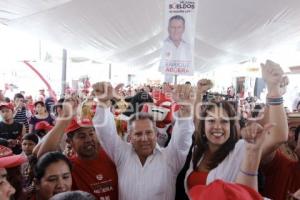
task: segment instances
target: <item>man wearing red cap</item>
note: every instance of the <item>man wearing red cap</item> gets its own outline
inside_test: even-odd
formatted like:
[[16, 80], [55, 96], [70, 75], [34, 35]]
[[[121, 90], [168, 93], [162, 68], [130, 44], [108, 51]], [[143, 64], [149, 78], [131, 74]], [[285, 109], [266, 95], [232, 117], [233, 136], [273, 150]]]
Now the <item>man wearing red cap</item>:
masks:
[[21, 140], [23, 133], [24, 135], [26, 131], [25, 126], [15, 121], [13, 117], [14, 108], [12, 104], [1, 104], [0, 107], [1, 117], [2, 115], [3, 120], [0, 124], [0, 138], [6, 139], [9, 143], [9, 147], [13, 150], [14, 154], [19, 154], [22, 152], [21, 145]]
[[[76, 110], [76, 100], [67, 100], [69, 104], [65, 103], [63, 106], [63, 116], [57, 119], [56, 125], [53, 128], [48, 134], [38, 153], [38, 157], [47, 152], [57, 150], [65, 132], [67, 135], [67, 140], [75, 154], [70, 159], [74, 167], [72, 171], [73, 185], [74, 190], [80, 190], [88, 192], [92, 194], [101, 200], [118, 200], [118, 186], [117, 175], [114, 163], [110, 159], [102, 148], [97, 140], [94, 128], [92, 122], [86, 119], [82, 120], [69, 116], [74, 116], [73, 111]], [[69, 106], [73, 103], [73, 108]]]

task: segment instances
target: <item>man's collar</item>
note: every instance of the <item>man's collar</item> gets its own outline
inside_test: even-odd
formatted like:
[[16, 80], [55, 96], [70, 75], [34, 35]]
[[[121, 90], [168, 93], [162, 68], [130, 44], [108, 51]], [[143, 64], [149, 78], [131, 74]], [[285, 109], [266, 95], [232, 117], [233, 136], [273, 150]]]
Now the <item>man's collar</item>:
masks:
[[162, 152], [162, 147], [159, 146], [157, 142], [156, 145], [157, 146], [155, 146], [153, 154], [156, 154], [158, 152]]
[[[172, 41], [169, 36], [168, 38], [167, 36], [166, 41], [171, 42], [173, 43], [173, 39]], [[180, 44], [182, 43], [186, 43], [187, 42], [183, 39], [181, 39]]]
[[[156, 143], [155, 147], [152, 154], [150, 155], [154, 155], [158, 153], [161, 153], [163, 148], [158, 145], [158, 143]], [[132, 148], [132, 152], [136, 154], [137, 154], [135, 150], [131, 144]]]

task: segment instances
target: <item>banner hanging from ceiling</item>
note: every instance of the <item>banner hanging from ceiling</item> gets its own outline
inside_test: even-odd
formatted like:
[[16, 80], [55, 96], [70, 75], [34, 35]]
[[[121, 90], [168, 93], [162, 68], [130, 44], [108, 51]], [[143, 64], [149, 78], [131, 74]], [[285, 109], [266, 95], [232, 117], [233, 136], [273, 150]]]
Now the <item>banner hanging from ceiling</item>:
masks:
[[165, 34], [162, 48], [160, 64], [159, 65], [159, 71], [167, 75], [193, 75], [193, 58], [195, 35], [195, 31], [197, 8], [197, 0], [184, 1], [180, 0], [167, 0], [165, 7], [165, 23], [164, 30]]

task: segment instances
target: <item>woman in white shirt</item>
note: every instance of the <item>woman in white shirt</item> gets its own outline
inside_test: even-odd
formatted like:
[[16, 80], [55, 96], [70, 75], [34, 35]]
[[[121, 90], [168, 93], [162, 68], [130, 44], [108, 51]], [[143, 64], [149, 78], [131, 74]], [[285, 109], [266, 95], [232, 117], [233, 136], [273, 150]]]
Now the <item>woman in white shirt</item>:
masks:
[[[195, 139], [189, 168], [185, 176], [184, 185], [186, 191], [192, 187], [199, 184], [208, 184], [217, 179], [221, 179], [225, 181], [232, 182], [236, 180], [238, 173], [243, 173], [240, 168], [246, 145], [244, 139], [238, 140], [236, 126], [237, 116], [233, 108], [226, 102], [219, 102], [207, 106], [202, 115], [195, 119], [196, 126]], [[288, 129], [286, 116], [284, 111], [282, 95], [284, 94], [284, 88], [288, 83], [287, 79], [283, 76], [283, 72], [279, 65], [267, 60], [266, 64], [262, 64], [262, 75], [267, 85], [268, 91], [267, 100], [268, 108], [263, 118], [268, 120], [268, 124], [263, 119], [261, 122], [265, 129], [270, 129], [262, 146], [262, 162], [266, 162], [270, 154], [276, 150], [278, 146], [287, 140]], [[245, 174], [253, 175], [251, 172]]]

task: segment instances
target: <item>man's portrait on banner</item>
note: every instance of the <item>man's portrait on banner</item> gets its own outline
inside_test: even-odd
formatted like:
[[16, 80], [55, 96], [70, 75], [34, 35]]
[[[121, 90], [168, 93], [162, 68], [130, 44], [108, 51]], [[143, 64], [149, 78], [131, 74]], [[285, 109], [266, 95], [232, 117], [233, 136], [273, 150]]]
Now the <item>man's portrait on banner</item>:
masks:
[[164, 40], [162, 52], [162, 60], [166, 60], [180, 62], [191, 62], [192, 60], [192, 49], [190, 44], [188, 41], [184, 40], [183, 35], [185, 31], [185, 20], [183, 16], [179, 15], [174, 15], [169, 18], [168, 25], [168, 37]]

